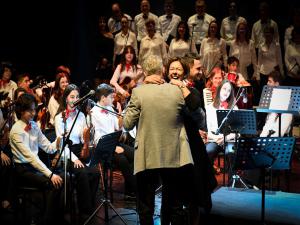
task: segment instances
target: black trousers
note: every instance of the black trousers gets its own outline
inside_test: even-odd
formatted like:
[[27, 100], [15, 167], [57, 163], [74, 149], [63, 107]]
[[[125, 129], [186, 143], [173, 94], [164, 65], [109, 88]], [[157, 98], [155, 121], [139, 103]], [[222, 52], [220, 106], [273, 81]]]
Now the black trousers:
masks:
[[56, 189], [52, 184], [50, 180], [44, 175], [40, 173], [34, 168], [29, 164], [23, 164], [15, 163], [15, 167], [16, 177], [18, 185], [24, 186], [35, 187], [45, 191], [46, 201], [45, 206], [46, 206], [44, 218], [45, 224], [54, 224], [62, 220], [63, 210], [61, 207], [60, 201], [62, 192], [62, 188]]
[[180, 173], [180, 168], [161, 168], [159, 169], [148, 169], [143, 171], [136, 174], [137, 182], [137, 206], [141, 225], [153, 225], [154, 223], [153, 219], [155, 203], [155, 191], [159, 184], [160, 179], [163, 185], [162, 194], [162, 198], [168, 203], [168, 207], [163, 207], [164, 202], [162, 202], [162, 209], [164, 208], [165, 210], [161, 212], [161, 225], [167, 225], [170, 219], [172, 225], [185, 225], [185, 213], [182, 206], [181, 190], [177, 190], [180, 185], [181, 180], [178, 179], [177, 174]]
[[127, 145], [120, 143], [119, 142], [119, 146], [123, 148], [124, 152], [120, 154], [115, 153], [114, 156], [114, 165], [119, 169], [120, 169], [124, 177], [125, 185], [125, 194], [131, 194], [136, 192], [136, 178], [134, 174], [133, 175], [134, 159], [134, 149], [131, 147]]
[[14, 178], [12, 160], [11, 163], [9, 166], [2, 165], [1, 160], [0, 162], [0, 178], [1, 182], [0, 189], [0, 202], [6, 200], [10, 202], [11, 204], [13, 201], [13, 197], [15, 193], [14, 186], [15, 188], [14, 182]]
[[[93, 209], [95, 205], [96, 193], [99, 185], [100, 179], [100, 174], [97, 168], [93, 168], [85, 166], [84, 168], [74, 168], [74, 164], [72, 162], [69, 166], [69, 171], [75, 175], [75, 182], [74, 182], [77, 193], [78, 206], [80, 213], [88, 214], [92, 213]], [[80, 156], [80, 153], [82, 145], [78, 144], [79, 145], [74, 145], [70, 147], [71, 151], [78, 157]]]
[[72, 167], [72, 172], [75, 176], [75, 182], [74, 182], [77, 193], [78, 208], [79, 208], [80, 213], [88, 214], [92, 213], [93, 210], [95, 205], [96, 195], [96, 194], [100, 180], [100, 175], [97, 169], [98, 168], [83, 167], [85, 168], [74, 168], [74, 166], [72, 162], [73, 169]]

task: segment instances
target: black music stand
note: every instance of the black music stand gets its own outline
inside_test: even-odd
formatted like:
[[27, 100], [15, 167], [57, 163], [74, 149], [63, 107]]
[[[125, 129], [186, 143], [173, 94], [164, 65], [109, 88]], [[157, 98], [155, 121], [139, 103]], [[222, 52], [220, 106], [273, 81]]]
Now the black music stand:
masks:
[[100, 163], [102, 164], [103, 168], [104, 193], [104, 197], [101, 201], [101, 203], [91, 215], [85, 222], [84, 225], [88, 224], [90, 221], [96, 214], [101, 208], [103, 206], [104, 206], [105, 218], [104, 217], [105, 224], [109, 224], [108, 207], [109, 206], [121, 220], [123, 223], [127, 225], [126, 221], [124, 219], [116, 210], [109, 199], [108, 198], [108, 171], [111, 167], [113, 155], [120, 138], [122, 131], [118, 131], [103, 136], [100, 138], [94, 152], [91, 157], [90, 167], [91, 166], [95, 166]]
[[[257, 108], [257, 112], [270, 113], [277, 113], [278, 115], [279, 122], [278, 131], [278, 136], [280, 137], [284, 134], [281, 134], [281, 117], [282, 113], [288, 113], [296, 115], [299, 115], [300, 107], [300, 87], [288, 86], [280, 86], [272, 87], [265, 85], [262, 92], [259, 104], [259, 107]], [[280, 89], [285, 90], [291, 90], [291, 92], [290, 96], [285, 97], [280, 95], [279, 99], [275, 99], [274, 93]], [[273, 107], [271, 103], [272, 101], [276, 101], [281, 103], [284, 104], [287, 97], [289, 97], [287, 104], [288, 105], [285, 109]], [[273, 188], [272, 169], [270, 172], [271, 179], [270, 183], [270, 187]]]
[[274, 169], [281, 170], [289, 169], [291, 164], [291, 158], [292, 152], [294, 148], [295, 142], [295, 137], [259, 137], [257, 138], [240, 138], [238, 144], [238, 148], [236, 156], [234, 165], [235, 169], [247, 170], [250, 169], [255, 169], [259, 168], [261, 170], [262, 184], [261, 193], [262, 191], [261, 210], [261, 220], [262, 224], [265, 224], [265, 170], [268, 168]]
[[[257, 108], [257, 112], [271, 113], [270, 112], [278, 113], [279, 117], [279, 138], [281, 135], [281, 114], [284, 113], [289, 113], [293, 114], [298, 115], [300, 110], [300, 87], [286, 86], [282, 86], [272, 87], [265, 85], [262, 92], [259, 104], [259, 107]], [[271, 102], [273, 99], [273, 93], [277, 90], [275, 89], [290, 90], [291, 90], [291, 94], [289, 100], [287, 109], [273, 108], [272, 107]], [[275, 99], [276, 101], [284, 103], [280, 100], [282, 99]]]
[[[230, 133], [235, 133], [234, 149], [237, 149], [237, 140], [238, 134], [250, 135], [254, 135], [257, 133], [256, 128], [256, 114], [254, 110], [233, 110], [229, 113], [230, 110], [217, 110], [217, 115], [218, 125], [220, 128], [221, 133], [224, 135], [224, 168], [227, 168], [225, 167], [226, 161], [226, 147], [225, 136]], [[246, 188], [248, 188], [247, 186], [242, 180], [239, 175], [233, 173], [232, 178], [233, 180], [232, 187], [234, 187], [236, 181], [240, 181]], [[225, 186], [225, 171], [223, 174], [223, 183]], [[228, 172], [228, 176], [230, 176], [229, 174]]]

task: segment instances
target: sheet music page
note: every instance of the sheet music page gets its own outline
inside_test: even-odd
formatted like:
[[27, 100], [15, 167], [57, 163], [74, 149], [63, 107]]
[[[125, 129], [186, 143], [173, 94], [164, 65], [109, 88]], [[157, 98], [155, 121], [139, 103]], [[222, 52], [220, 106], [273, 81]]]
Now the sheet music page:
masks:
[[292, 91], [291, 89], [286, 89], [274, 88], [273, 90], [272, 97], [270, 103], [269, 109], [278, 110], [288, 110], [289, 105]]

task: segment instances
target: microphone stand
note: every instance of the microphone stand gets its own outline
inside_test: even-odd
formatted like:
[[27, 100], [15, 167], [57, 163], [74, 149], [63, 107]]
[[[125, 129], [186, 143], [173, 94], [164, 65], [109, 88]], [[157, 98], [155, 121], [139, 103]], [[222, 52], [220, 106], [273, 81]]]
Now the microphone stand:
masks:
[[[219, 135], [221, 131], [227, 122], [229, 116], [233, 110], [237, 103], [243, 95], [243, 93], [245, 90], [246, 89], [242, 89], [242, 90], [232, 106], [231, 106], [230, 110], [229, 110], [214, 134], [217, 135]], [[224, 129], [223, 133], [224, 157], [224, 165], [223, 182], [224, 187], [225, 185], [225, 169], [226, 161], [226, 133]], [[235, 131], [235, 143], [237, 138], [237, 133]], [[228, 180], [229, 182], [229, 179]]]
[[91, 100], [88, 101], [92, 104], [90, 105], [92, 105], [102, 109], [113, 115], [120, 117], [123, 117], [123, 115], [116, 112], [108, 109], [104, 107], [99, 105], [95, 102]]
[[227, 114], [226, 115], [223, 119], [221, 123], [217, 129], [215, 133], [216, 135], [220, 134], [221, 130], [227, 121], [229, 116], [233, 110], [234, 108], [237, 104], [237, 103], [243, 95], [245, 91], [245, 89], [242, 89], [242, 90], [239, 95], [237, 99], [236, 99], [234, 103], [231, 107]]
[[[66, 121], [65, 124], [65, 131], [63, 137], [63, 143], [62, 148], [60, 152], [59, 156], [53, 167], [52, 172], [49, 178], [50, 182], [55, 170], [57, 169], [58, 163], [60, 160], [63, 153], [64, 153], [65, 156], [65, 149], [66, 145], [72, 143], [71, 139], [70, 141], [70, 136], [71, 134], [78, 117], [80, 112], [81, 112], [81, 107], [78, 107], [78, 109], [75, 117], [69, 132], [68, 132], [67, 136], [65, 136], [66, 132]], [[72, 157], [72, 152], [70, 146], [69, 148], [70, 166], [69, 177], [70, 175], [70, 199], [71, 197], [70, 207], [71, 219], [70, 224], [72, 224], [73, 219], [74, 219], [72, 203], [72, 167], [71, 163]], [[64, 180], [65, 184], [67, 180], [66, 177], [67, 171], [66, 173], [67, 167], [67, 161], [65, 157], [65, 182]], [[65, 189], [65, 194], [66, 194], [66, 190]], [[66, 195], [65, 196], [65, 201], [66, 199]], [[85, 102], [84, 100], [81, 104], [84, 102]], [[66, 183], [65, 186], [66, 188]]]

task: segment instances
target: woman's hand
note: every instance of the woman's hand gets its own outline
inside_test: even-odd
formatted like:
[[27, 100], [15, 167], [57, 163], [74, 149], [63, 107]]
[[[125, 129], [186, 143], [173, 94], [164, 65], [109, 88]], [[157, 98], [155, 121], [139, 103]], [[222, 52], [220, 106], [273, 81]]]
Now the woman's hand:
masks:
[[84, 164], [78, 159], [76, 160], [75, 160], [74, 164], [74, 168], [84, 168]]
[[172, 79], [171, 78], [170, 83], [179, 87], [183, 87], [184, 85], [184, 83], [180, 80], [176, 79]]
[[208, 141], [208, 136], [206, 131], [200, 130], [199, 129], [199, 133], [205, 145]]

